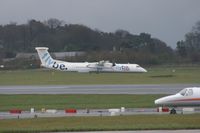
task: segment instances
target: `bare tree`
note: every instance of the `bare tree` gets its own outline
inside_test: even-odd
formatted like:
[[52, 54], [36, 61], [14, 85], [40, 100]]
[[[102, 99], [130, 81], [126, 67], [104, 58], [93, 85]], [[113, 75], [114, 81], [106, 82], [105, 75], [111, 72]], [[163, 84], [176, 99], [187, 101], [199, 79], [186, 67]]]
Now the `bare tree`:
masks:
[[54, 29], [58, 27], [63, 25], [64, 23], [65, 22], [54, 18], [51, 18], [44, 22], [44, 24], [45, 24], [51, 28], [52, 29]]

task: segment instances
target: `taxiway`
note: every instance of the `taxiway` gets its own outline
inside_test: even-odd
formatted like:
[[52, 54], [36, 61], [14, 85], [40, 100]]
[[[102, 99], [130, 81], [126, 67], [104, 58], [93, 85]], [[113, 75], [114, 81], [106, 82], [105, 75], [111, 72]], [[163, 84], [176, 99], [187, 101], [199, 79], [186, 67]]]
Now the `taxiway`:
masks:
[[[120, 112], [114, 112], [114, 114], [111, 114], [113, 113], [108, 110], [110, 109], [89, 109], [91, 110], [85, 109], [78, 109], [76, 113], [65, 113], [65, 111], [63, 110], [55, 110], [57, 111], [52, 113], [47, 112], [37, 111], [33, 113], [32, 113], [29, 111], [22, 111], [22, 113], [18, 114], [18, 113], [0, 112], [0, 119], [15, 119], [32, 118], [36, 118], [53, 117], [73, 117], [82, 116], [86, 117], [95, 116], [117, 116], [122, 115], [120, 116], [131, 115], [158, 115], [169, 114], [169, 112], [157, 112], [157, 109], [155, 108], [128, 108], [123, 111], [124, 112], [118, 111]], [[200, 108], [195, 108], [195, 111], [193, 112], [188, 112], [185, 114], [191, 114], [200, 113]], [[183, 108], [177, 108], [177, 114], [183, 114], [182, 109]]]

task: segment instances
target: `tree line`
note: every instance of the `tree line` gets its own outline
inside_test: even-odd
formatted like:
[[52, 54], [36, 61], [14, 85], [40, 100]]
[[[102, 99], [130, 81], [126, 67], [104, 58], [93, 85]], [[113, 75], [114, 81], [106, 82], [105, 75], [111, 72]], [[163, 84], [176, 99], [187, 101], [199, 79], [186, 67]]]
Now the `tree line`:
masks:
[[0, 61], [3, 58], [9, 58], [14, 57], [16, 53], [21, 52], [35, 52], [35, 47], [42, 46], [49, 47], [50, 52], [79, 51], [85, 51], [87, 54], [81, 57], [76, 57], [68, 58], [65, 60], [78, 61], [92, 61], [107, 60], [119, 62], [139, 63], [148, 65], [161, 64], [186, 63], [196, 63], [200, 62], [200, 21], [196, 23], [191, 32], [187, 33], [184, 40], [177, 41], [177, 47], [175, 50], [170, 47], [164, 42], [157, 38], [152, 38], [150, 34], [146, 33], [141, 33], [138, 35], [132, 34], [125, 30], [120, 29], [113, 32], [103, 32], [97, 29], [92, 29], [86, 26], [78, 24], [67, 24], [60, 20], [52, 18], [46, 21], [29, 20], [26, 24], [18, 24], [13, 22], [9, 24], [5, 25], [0, 25]]
[[183, 61], [190, 62], [200, 62], [200, 21], [198, 21], [195, 26], [193, 26], [192, 30], [185, 35], [185, 40], [178, 41], [177, 44], [177, 49], [176, 49], [179, 56], [180, 56]]

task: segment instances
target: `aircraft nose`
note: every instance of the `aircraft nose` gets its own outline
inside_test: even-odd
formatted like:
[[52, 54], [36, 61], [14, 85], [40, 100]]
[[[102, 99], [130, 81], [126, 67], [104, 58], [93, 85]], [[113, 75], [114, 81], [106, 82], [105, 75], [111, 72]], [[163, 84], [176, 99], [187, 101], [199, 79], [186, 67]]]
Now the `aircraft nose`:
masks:
[[154, 102], [157, 106], [158, 105], [166, 104], [166, 100], [167, 100], [165, 96], [164, 98], [160, 98], [155, 100]]
[[143, 68], [143, 72], [147, 72], [147, 70]]
[[153, 102], [157, 105], [159, 105], [161, 103], [160, 100], [161, 99], [158, 99]]
[[143, 72], [147, 72], [147, 70], [143, 68], [141, 68], [142, 73]]
[[168, 96], [160, 98], [155, 100], [154, 103], [157, 105], [166, 105], [171, 104], [171, 100], [172, 100], [177, 96], [175, 95], [170, 95], [172, 96]]

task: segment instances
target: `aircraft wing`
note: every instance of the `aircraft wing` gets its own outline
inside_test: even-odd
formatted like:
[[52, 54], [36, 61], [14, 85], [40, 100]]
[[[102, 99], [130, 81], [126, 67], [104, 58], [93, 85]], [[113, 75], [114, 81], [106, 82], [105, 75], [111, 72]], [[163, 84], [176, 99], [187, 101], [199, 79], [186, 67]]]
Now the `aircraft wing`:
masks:
[[94, 63], [88, 64], [88, 66], [87, 67], [96, 69], [100, 70], [104, 68], [111, 68], [112, 67], [112, 63], [108, 62], [110, 61], [105, 61], [104, 60]]

